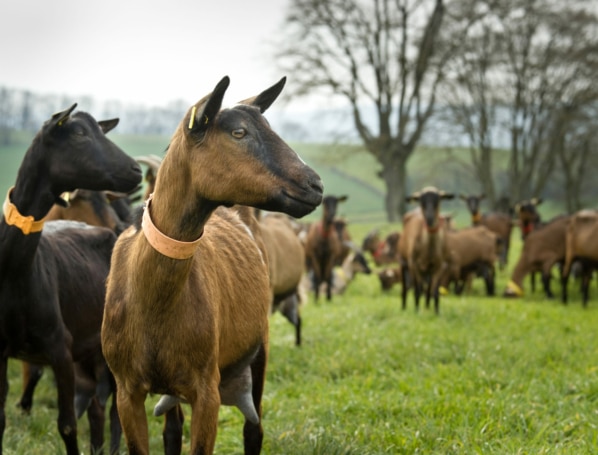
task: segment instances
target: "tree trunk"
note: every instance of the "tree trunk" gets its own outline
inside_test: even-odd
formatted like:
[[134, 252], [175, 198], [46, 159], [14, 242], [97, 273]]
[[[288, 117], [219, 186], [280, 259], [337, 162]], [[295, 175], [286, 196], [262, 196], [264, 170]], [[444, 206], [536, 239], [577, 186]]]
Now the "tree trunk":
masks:
[[406, 204], [405, 200], [406, 194], [406, 159], [401, 159], [395, 155], [391, 159], [391, 163], [383, 165], [383, 169], [379, 174], [384, 181], [386, 186], [385, 205], [385, 209], [387, 214], [387, 221], [391, 223], [400, 221], [403, 213], [406, 211]]

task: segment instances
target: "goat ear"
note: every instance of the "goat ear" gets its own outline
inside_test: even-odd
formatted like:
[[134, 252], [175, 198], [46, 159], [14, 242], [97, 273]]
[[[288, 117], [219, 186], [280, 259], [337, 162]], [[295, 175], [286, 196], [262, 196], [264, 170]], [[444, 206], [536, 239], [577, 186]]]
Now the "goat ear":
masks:
[[337, 198], [337, 202], [343, 202], [347, 200], [348, 199], [348, 195], [342, 195]]
[[542, 203], [542, 198], [532, 198], [530, 202], [535, 206], [536, 206]]
[[53, 130], [54, 128], [62, 126], [64, 122], [68, 119], [70, 115], [77, 105], [75, 102], [71, 107], [63, 111], [53, 114], [47, 125], [50, 130]]
[[450, 193], [442, 192], [440, 196], [441, 196], [442, 199], [448, 199], [450, 200], [454, 198], [456, 196], [452, 193]]
[[249, 98], [240, 102], [239, 104], [243, 104], [255, 106], [259, 108], [261, 113], [264, 113], [272, 104], [277, 98], [280, 94], [286, 82], [286, 77], [283, 77], [280, 81], [271, 87], [267, 89], [255, 97]]
[[117, 126], [119, 122], [119, 118], [114, 119], [99, 121], [98, 122], [99, 125], [104, 134], [106, 134]]
[[230, 83], [230, 78], [225, 75], [216, 86], [211, 94], [208, 95], [201, 100], [192, 107], [187, 119], [188, 121], [188, 128], [193, 135], [202, 134], [213, 124], [216, 117], [221, 108], [224, 95]]

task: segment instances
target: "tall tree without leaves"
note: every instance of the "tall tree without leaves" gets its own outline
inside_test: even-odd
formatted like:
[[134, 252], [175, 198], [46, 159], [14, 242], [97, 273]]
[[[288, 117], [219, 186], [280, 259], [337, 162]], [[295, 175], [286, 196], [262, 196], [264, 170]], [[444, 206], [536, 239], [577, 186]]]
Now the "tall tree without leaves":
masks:
[[[381, 165], [379, 176], [384, 180], [386, 188], [385, 209], [389, 221], [396, 221], [405, 210], [406, 180], [406, 166], [433, 112], [438, 84], [443, 79], [442, 62], [449, 54], [439, 52], [438, 39], [445, 12], [443, 0], [293, 0], [286, 22], [284, 43], [276, 54], [282, 70], [294, 74], [289, 89], [294, 96], [308, 95], [321, 90], [345, 99], [351, 108], [354, 125], [367, 151], [372, 154]], [[373, 107], [375, 120], [370, 120]]]

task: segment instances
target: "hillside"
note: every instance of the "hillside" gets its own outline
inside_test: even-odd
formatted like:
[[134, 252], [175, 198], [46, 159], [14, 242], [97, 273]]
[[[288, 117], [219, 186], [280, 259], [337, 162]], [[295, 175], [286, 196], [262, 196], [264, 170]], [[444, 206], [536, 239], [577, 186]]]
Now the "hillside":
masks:
[[[364, 151], [362, 147], [354, 145], [315, 144], [291, 143], [293, 147], [301, 157], [319, 173], [324, 183], [326, 194], [340, 195], [345, 194], [349, 196], [348, 201], [339, 207], [339, 214], [355, 224], [385, 224], [384, 197], [385, 187], [383, 181], [376, 176], [380, 166], [370, 154]], [[477, 186], [468, 167], [469, 156], [467, 150], [455, 150], [421, 147], [415, 153], [408, 166], [409, 179], [407, 183], [409, 191], [415, 191], [427, 185], [433, 185], [456, 194], [463, 193], [478, 192]], [[15, 145], [0, 147], [0, 191], [6, 191], [14, 183], [19, 165], [32, 139], [31, 133], [19, 133]], [[111, 133], [110, 138], [132, 156], [151, 154], [162, 155], [168, 144], [169, 138], [165, 136], [144, 136], [122, 135]], [[469, 216], [462, 201], [458, 197], [443, 204], [443, 210], [453, 214], [458, 225], [469, 225]], [[554, 208], [545, 203], [542, 207], [542, 212], [545, 218], [558, 212], [558, 208]], [[322, 216], [319, 209], [305, 219], [313, 220]]]

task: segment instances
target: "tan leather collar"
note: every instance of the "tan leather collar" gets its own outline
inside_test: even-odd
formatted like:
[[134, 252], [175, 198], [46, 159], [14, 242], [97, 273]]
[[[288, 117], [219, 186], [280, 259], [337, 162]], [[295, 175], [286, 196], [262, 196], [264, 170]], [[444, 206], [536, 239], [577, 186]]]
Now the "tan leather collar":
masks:
[[8, 190], [3, 206], [4, 218], [6, 223], [20, 229], [24, 235], [28, 235], [33, 232], [38, 232], [42, 231], [44, 224], [44, 220], [35, 221], [34, 216], [25, 216], [21, 215], [17, 208], [10, 200], [10, 196], [14, 188], [14, 186]]
[[146, 238], [152, 247], [161, 254], [170, 258], [179, 260], [188, 259], [192, 257], [198, 244], [201, 239], [201, 236], [194, 241], [190, 242], [178, 241], [167, 236], [158, 230], [151, 220], [150, 211], [150, 205], [153, 195], [151, 193], [144, 207], [142, 222], [142, 229]]

